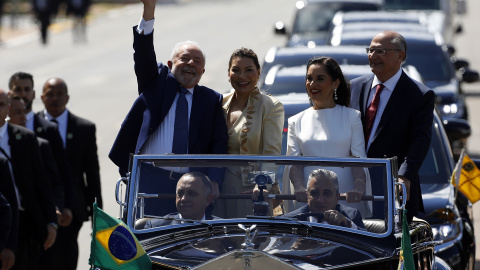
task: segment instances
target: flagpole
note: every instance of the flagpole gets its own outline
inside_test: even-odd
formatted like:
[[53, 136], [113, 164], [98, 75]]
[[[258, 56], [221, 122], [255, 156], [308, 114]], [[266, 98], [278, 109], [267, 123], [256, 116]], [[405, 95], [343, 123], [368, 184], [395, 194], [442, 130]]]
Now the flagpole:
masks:
[[466, 152], [465, 148], [463, 148], [460, 155], [458, 160], [455, 166], [453, 174], [455, 175], [451, 176], [455, 179], [454, 187], [456, 187], [454, 199], [455, 198], [456, 201], [456, 199], [458, 195], [459, 189], [460, 189], [459, 184], [463, 162], [464, 158], [466, 154], [465, 152]]

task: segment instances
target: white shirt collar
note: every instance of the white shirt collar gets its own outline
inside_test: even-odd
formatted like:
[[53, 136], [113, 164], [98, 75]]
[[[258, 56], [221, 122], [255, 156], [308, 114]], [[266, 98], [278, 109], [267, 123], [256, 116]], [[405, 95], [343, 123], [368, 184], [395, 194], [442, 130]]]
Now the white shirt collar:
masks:
[[0, 138], [5, 138], [6, 136], [8, 122], [4, 122], [6, 123], [4, 125], [0, 127]]
[[44, 112], [46, 121], [47, 120], [50, 121], [54, 118], [56, 119], [59, 124], [62, 123], [66, 124], [67, 123], [68, 115], [68, 111], [66, 108], [64, 112], [57, 117], [55, 117], [51, 116], [45, 108]]
[[26, 128], [28, 128], [28, 129], [33, 131], [34, 129], [34, 113], [32, 109], [30, 112], [26, 114]]
[[383, 84], [387, 90], [393, 91], [401, 76], [402, 72], [402, 68], [400, 68], [391, 78], [386, 81], [382, 83], [377, 77], [375, 74], [374, 79], [372, 84], [372, 88], [374, 88], [379, 84]]
[[[205, 215], [205, 213], [203, 217], [200, 221], [205, 221], [206, 220]], [[179, 212], [179, 218], [182, 219], [184, 218], [182, 216]], [[183, 223], [183, 222], [182, 221], [182, 223]]]

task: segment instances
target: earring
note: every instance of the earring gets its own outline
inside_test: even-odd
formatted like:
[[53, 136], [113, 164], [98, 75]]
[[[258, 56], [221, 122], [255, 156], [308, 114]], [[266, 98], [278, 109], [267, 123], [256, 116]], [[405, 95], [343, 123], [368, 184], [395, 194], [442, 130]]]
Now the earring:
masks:
[[334, 100], [337, 101], [338, 99], [337, 94], [337, 90], [335, 87], [334, 92]]

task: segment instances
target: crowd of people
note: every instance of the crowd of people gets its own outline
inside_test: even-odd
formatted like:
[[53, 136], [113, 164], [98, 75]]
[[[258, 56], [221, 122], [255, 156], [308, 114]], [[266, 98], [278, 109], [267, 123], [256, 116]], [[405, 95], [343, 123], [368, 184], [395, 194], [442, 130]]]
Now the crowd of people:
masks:
[[[0, 90], [0, 213], [2, 232], [0, 243], [2, 269], [75, 269], [78, 255], [77, 237], [83, 222], [90, 218], [93, 201], [102, 206], [98, 158], [94, 124], [71, 113], [66, 107], [69, 98], [66, 82], [59, 78], [50, 78], [44, 83], [41, 98], [46, 108], [34, 114], [31, 107], [35, 96], [33, 77], [27, 72], [14, 73], [9, 82], [9, 91]], [[224, 95], [199, 84], [205, 69], [205, 56], [199, 45], [192, 41], [177, 43], [167, 64], [157, 63], [153, 42], [155, 0], [142, 0], [144, 8], [140, 23], [133, 28], [135, 69], [139, 95], [125, 119], [108, 156], [117, 165], [122, 176], [127, 174], [130, 154], [233, 154], [281, 155], [284, 107], [276, 98], [264, 93], [257, 88], [260, 72], [258, 57], [252, 49], [240, 48], [232, 53], [228, 63], [228, 78], [234, 91]], [[401, 67], [406, 58], [407, 42], [398, 32], [384, 31], [374, 36], [367, 51], [372, 74], [348, 82], [334, 58], [314, 57], [307, 64], [305, 84], [311, 107], [288, 119], [287, 155], [297, 156], [399, 158], [399, 180], [405, 184], [409, 222], [423, 208], [418, 173], [430, 143], [434, 104], [434, 94], [432, 90], [408, 77]], [[140, 173], [161, 176], [139, 187], [139, 191], [176, 194], [176, 201], [152, 199], [145, 204], [149, 213], [167, 217], [163, 220], [148, 220], [140, 226], [149, 227], [173, 224], [180, 218], [197, 220], [246, 216], [251, 213], [252, 203], [258, 196], [259, 190], [247, 175], [251, 172], [276, 168], [201, 168], [192, 172], [187, 168], [156, 167], [145, 164]], [[270, 201], [270, 215], [284, 215], [301, 218], [304, 212], [319, 212], [322, 216], [311, 216], [307, 220], [363, 229], [362, 217], [383, 216], [383, 207], [360, 200], [363, 194], [382, 195], [383, 185], [374, 181], [381, 172], [371, 169], [347, 169], [329, 170], [310, 167], [290, 166], [285, 169], [282, 192], [277, 183], [268, 187], [267, 194], [294, 193], [298, 205], [285, 205], [280, 201]], [[252, 193], [252, 200], [216, 200], [221, 193]], [[348, 206], [338, 201], [340, 193], [345, 193]]]
[[92, 207], [94, 200], [102, 206], [99, 166], [95, 133], [96, 129], [93, 123], [71, 113], [66, 107], [69, 98], [67, 85], [62, 79], [53, 77], [44, 82], [41, 98], [45, 108], [37, 113], [33, 113], [32, 106], [35, 96], [33, 75], [23, 72], [17, 72], [10, 77], [8, 91], [0, 89], [0, 169], [1, 173], [0, 192], [6, 199], [10, 207], [9, 230], [2, 230], [2, 237], [0, 241], [0, 257], [1, 269], [76, 269], [78, 256], [77, 236], [84, 222], [92, 216]]

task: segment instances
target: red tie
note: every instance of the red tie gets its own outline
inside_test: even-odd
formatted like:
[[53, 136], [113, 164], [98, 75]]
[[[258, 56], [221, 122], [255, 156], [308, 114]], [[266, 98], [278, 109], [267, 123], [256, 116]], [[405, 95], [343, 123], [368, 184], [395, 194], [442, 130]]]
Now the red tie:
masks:
[[376, 88], [376, 90], [375, 94], [371, 103], [367, 109], [365, 119], [365, 128], [364, 132], [365, 138], [365, 144], [368, 145], [368, 142], [373, 125], [377, 111], [380, 100], [380, 94], [384, 88], [384, 84], [378, 84]]

